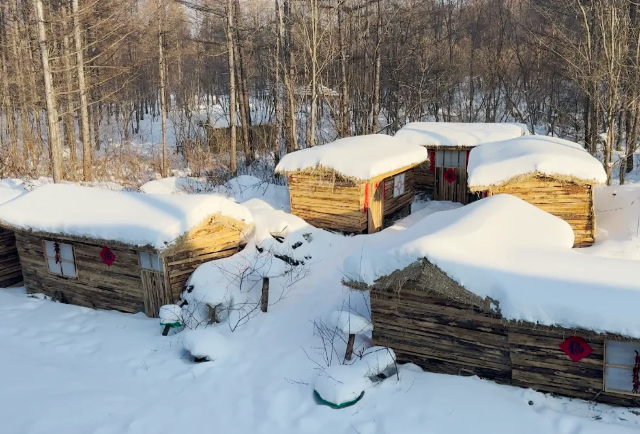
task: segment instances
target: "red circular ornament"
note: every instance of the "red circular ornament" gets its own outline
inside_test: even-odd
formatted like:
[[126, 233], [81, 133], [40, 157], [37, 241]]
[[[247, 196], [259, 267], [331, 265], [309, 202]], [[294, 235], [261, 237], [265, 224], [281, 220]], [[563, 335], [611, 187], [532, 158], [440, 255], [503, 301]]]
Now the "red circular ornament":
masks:
[[457, 176], [454, 170], [450, 168], [446, 170], [443, 175], [445, 180], [451, 183], [457, 180]]

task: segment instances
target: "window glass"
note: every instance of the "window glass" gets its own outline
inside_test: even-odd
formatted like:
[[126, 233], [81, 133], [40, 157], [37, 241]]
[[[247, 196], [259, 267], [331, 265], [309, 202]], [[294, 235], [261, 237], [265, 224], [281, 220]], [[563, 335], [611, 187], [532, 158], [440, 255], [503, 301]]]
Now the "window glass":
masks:
[[607, 366], [606, 369], [606, 385], [608, 390], [617, 390], [622, 391], [631, 392], [633, 388], [632, 370]]
[[397, 174], [394, 178], [394, 197], [398, 197], [404, 194], [405, 192], [405, 173], [398, 175]]
[[636, 342], [622, 342], [610, 340], [605, 342], [605, 351], [606, 355], [605, 362], [605, 382], [606, 390], [613, 391], [628, 392], [632, 392], [633, 388], [633, 370], [635, 366], [636, 355], [636, 351], [640, 352], [640, 343]]
[[[73, 249], [72, 245], [51, 241], [44, 241], [44, 248], [45, 258], [47, 263], [48, 271], [52, 274], [58, 275], [71, 278], [76, 278], [77, 274]], [[56, 250], [58, 251], [56, 255]]]
[[140, 264], [141, 268], [144, 269], [151, 269], [150, 255], [146, 252], [139, 252]]

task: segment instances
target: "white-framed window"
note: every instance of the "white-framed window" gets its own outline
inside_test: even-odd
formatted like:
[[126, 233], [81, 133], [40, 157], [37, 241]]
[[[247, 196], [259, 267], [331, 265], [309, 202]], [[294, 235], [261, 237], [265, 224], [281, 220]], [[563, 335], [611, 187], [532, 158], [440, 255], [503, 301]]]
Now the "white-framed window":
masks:
[[640, 342], [623, 342], [608, 340], [605, 343], [605, 367], [604, 377], [605, 390], [615, 392], [631, 394], [633, 390], [633, 371], [636, 359], [636, 351], [640, 352]]
[[436, 162], [435, 160], [435, 167], [460, 168], [466, 168], [467, 155], [467, 151], [460, 151], [438, 150], [435, 153]]
[[43, 240], [45, 258], [49, 273], [60, 276], [71, 278], [77, 278], [74, 251], [71, 245], [53, 241]]
[[148, 252], [139, 251], [139, 259], [141, 268], [147, 270], [159, 271], [163, 271], [161, 258], [157, 254]]
[[405, 192], [405, 175], [403, 172], [402, 174], [396, 175], [394, 178], [394, 188], [393, 197], [398, 197], [404, 194]]

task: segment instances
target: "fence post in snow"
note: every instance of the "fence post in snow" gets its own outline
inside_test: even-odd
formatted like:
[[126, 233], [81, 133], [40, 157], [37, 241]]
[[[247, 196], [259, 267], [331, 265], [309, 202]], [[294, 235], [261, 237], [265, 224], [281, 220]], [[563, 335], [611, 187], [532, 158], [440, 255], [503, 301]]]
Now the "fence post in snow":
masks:
[[269, 288], [269, 278], [267, 277], [263, 277], [262, 289], [261, 304], [261, 308], [262, 312], [267, 312], [268, 308]]

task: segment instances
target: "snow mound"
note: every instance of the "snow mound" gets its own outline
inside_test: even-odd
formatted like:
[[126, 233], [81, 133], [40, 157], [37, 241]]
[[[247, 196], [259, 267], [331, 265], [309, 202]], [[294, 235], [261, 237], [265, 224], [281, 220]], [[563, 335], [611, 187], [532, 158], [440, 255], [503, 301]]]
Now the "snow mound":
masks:
[[371, 332], [373, 329], [373, 325], [371, 321], [361, 316], [345, 311], [335, 311], [331, 316], [331, 324], [342, 331], [345, 335], [354, 334], [362, 334]]
[[590, 256], [572, 248], [573, 232], [567, 223], [517, 198], [507, 195], [496, 195], [457, 209], [433, 214], [411, 227], [398, 233], [395, 238], [377, 246], [369, 245], [344, 260], [344, 271], [348, 278], [371, 284], [381, 277], [402, 269], [422, 258], [426, 258], [467, 289], [481, 297], [490, 297], [498, 302], [502, 316], [508, 319], [621, 334], [632, 337], [640, 337], [640, 321], [636, 307], [640, 302], [640, 285], [637, 261]]
[[319, 373], [315, 381], [314, 389], [322, 399], [336, 406], [343, 406], [356, 400], [360, 397], [365, 390], [372, 386], [372, 381], [367, 377], [362, 375], [360, 370], [351, 365], [335, 365], [327, 368]]
[[21, 180], [11, 179], [2, 179], [0, 182], [0, 205], [18, 197], [27, 191], [23, 184]]
[[17, 229], [113, 241], [138, 246], [147, 246], [161, 250], [173, 243], [177, 238], [209, 217], [218, 213], [245, 223], [250, 226], [253, 221], [251, 214], [246, 208], [218, 195], [152, 195], [120, 191], [114, 191], [67, 184], [49, 184], [38, 188], [27, 194], [0, 206], [0, 221]]
[[347, 177], [365, 180], [409, 166], [420, 164], [428, 159], [428, 152], [422, 147], [408, 143], [395, 137], [379, 134], [366, 135], [344, 138], [325, 145], [313, 147], [287, 154], [280, 162], [275, 169], [277, 173], [287, 173], [321, 167], [331, 169]]
[[196, 358], [204, 358], [211, 361], [221, 360], [233, 352], [233, 346], [231, 342], [226, 339], [219, 331], [212, 327], [202, 328], [203, 329], [187, 330], [182, 333], [183, 343], [183, 348]]
[[374, 346], [367, 349], [361, 358], [355, 361], [354, 365], [361, 371], [363, 376], [372, 377], [382, 373], [395, 364], [396, 358], [394, 351], [390, 348], [378, 346]]
[[168, 177], [147, 182], [140, 187], [140, 192], [148, 194], [180, 194], [205, 192], [211, 190], [211, 186], [206, 178], [180, 177]]
[[182, 308], [177, 305], [174, 304], [170, 305], [162, 305], [159, 311], [160, 325], [173, 325], [182, 324], [183, 322]]
[[410, 144], [432, 147], [473, 147], [483, 143], [505, 140], [530, 134], [525, 124], [512, 123], [464, 123], [442, 122], [412, 122], [407, 124], [396, 133], [394, 136]]
[[472, 190], [504, 183], [515, 177], [530, 174], [538, 173], [551, 176], [569, 177], [593, 183], [606, 183], [606, 174], [601, 162], [591, 155], [578, 144], [567, 140], [545, 136], [528, 136], [515, 139], [486, 144], [473, 149], [470, 153], [468, 168], [469, 177], [468, 184]]

